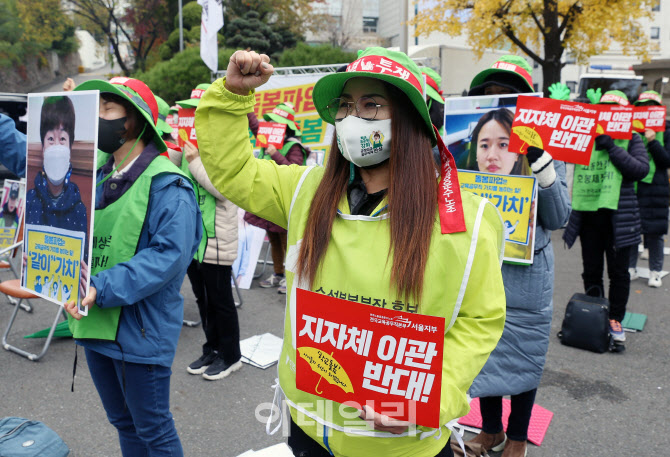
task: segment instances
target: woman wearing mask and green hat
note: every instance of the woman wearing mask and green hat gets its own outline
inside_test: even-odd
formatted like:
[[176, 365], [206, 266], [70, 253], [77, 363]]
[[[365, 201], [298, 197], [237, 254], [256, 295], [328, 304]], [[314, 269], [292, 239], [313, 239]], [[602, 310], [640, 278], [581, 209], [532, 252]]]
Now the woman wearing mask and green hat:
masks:
[[81, 304], [88, 308], [88, 315], [82, 319], [75, 302], [66, 303], [65, 308], [71, 316], [70, 327], [77, 344], [84, 347], [89, 370], [110, 422], [116, 427], [123, 457], [145, 456], [182, 456], [183, 452], [169, 405], [171, 368], [183, 320], [183, 301], [180, 290], [187, 267], [195, 252], [202, 234], [200, 216], [193, 190], [187, 179], [162, 153], [166, 147], [157, 128], [158, 106], [150, 89], [139, 80], [117, 77], [109, 81], [91, 80], [79, 85], [75, 90], [97, 90], [101, 91], [98, 131], [98, 163], [94, 227], [94, 241], [90, 291]]
[[[670, 167], [670, 129], [666, 128], [664, 132], [656, 132], [647, 128], [642, 139], [646, 146], [650, 164], [650, 170], [646, 177], [637, 183], [637, 195], [640, 208], [641, 226], [645, 247], [649, 253], [649, 272], [648, 287], [662, 287], [661, 273], [663, 266], [663, 254], [664, 243], [663, 236], [668, 232], [668, 200], [670, 196], [668, 177], [668, 167]], [[652, 90], [642, 92], [635, 103], [636, 106], [659, 106], [663, 103], [660, 94]], [[638, 278], [637, 269], [638, 251], [634, 247], [631, 251], [629, 270], [632, 279]]]
[[[335, 125], [336, 133], [326, 167], [280, 166], [271, 161], [254, 159], [247, 132], [246, 115], [255, 104], [253, 89], [268, 81], [274, 70], [267, 56], [240, 50], [231, 57], [226, 78], [216, 81], [205, 94], [196, 113], [202, 160], [216, 187], [238, 205], [288, 229], [287, 294], [283, 347], [279, 365], [279, 393], [285, 395], [291, 414], [291, 446], [295, 455], [417, 457], [452, 456], [449, 444], [450, 422], [468, 412], [466, 391], [500, 337], [504, 322], [505, 299], [500, 271], [503, 227], [495, 206], [468, 192], [458, 192], [450, 203], [437, 196], [440, 184], [458, 188], [454, 160], [443, 145], [441, 149], [443, 168], [439, 184], [430, 148], [437, 140], [425, 102], [419, 69], [404, 53], [369, 47], [343, 72], [325, 76], [314, 86], [313, 101], [322, 119]], [[352, 427], [352, 414], [343, 415], [343, 406], [296, 389], [296, 290], [298, 286], [314, 291], [334, 289], [387, 300], [418, 303], [417, 312], [445, 318], [444, 350], [439, 429], [418, 428], [416, 434], [408, 432], [408, 424], [390, 419], [366, 406]], [[373, 132], [380, 132], [381, 147], [372, 147]], [[297, 424], [297, 406], [310, 420]], [[445, 211], [445, 204], [454, 204], [453, 211]], [[365, 421], [376, 430], [364, 429]]]
[[[585, 293], [595, 296], [603, 296], [605, 290], [603, 286], [604, 256], [607, 262], [607, 272], [610, 280], [608, 297], [610, 304], [609, 315], [611, 335], [616, 343], [623, 343], [626, 339], [621, 323], [624, 318], [630, 290], [630, 279], [629, 266], [631, 250], [636, 249], [641, 240], [640, 212], [635, 189], [635, 182], [643, 179], [649, 172], [649, 162], [646, 148], [639, 134], [633, 133], [631, 140], [614, 140], [607, 134], [597, 135], [589, 166], [575, 165], [572, 198], [573, 210], [563, 236], [569, 249], [580, 238], [582, 250], [583, 271], [582, 275]], [[624, 106], [629, 104], [626, 94], [617, 90], [611, 90], [600, 96], [599, 104], [618, 104]], [[595, 173], [606, 178], [598, 181], [587, 179]]]

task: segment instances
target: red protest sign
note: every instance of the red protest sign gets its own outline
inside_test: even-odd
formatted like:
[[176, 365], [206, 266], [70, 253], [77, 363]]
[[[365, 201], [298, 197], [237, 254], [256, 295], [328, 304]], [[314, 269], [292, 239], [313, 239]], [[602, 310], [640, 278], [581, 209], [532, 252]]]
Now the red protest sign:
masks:
[[666, 106], [642, 106], [634, 108], [633, 117], [633, 130], [637, 132], [643, 132], [647, 129], [650, 129], [656, 132], [665, 132], [666, 114]]
[[191, 142], [194, 146], [198, 147], [196, 133], [194, 125], [196, 108], [179, 108], [178, 115], [178, 143], [180, 147], [183, 147], [186, 141]]
[[269, 145], [273, 145], [277, 150], [281, 150], [283, 146], [285, 133], [287, 125], [281, 123], [260, 121], [256, 137], [257, 141], [256, 145], [261, 148], [265, 148]]
[[608, 135], [613, 139], [632, 139], [633, 111], [634, 107], [630, 105], [626, 106], [622, 106], [617, 104], [601, 104], [597, 105], [598, 113], [598, 117], [596, 131], [597, 135], [604, 134]]
[[528, 146], [538, 147], [548, 152], [557, 160], [578, 164], [589, 165], [595, 134], [597, 111], [592, 105], [573, 102], [519, 95], [516, 108], [508, 150], [514, 152], [525, 154]]
[[445, 319], [360, 304], [297, 288], [296, 295], [297, 322], [296, 327], [296, 387], [311, 394], [359, 408], [366, 403], [376, 411], [399, 420], [404, 420], [424, 426], [438, 428], [439, 422]]

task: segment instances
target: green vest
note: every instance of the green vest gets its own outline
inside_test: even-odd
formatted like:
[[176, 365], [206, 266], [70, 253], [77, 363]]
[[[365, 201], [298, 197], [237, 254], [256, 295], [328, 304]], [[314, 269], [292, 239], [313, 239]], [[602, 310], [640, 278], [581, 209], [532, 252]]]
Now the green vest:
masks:
[[[656, 168], [655, 162], [651, 154], [647, 148], [650, 169], [648, 174], [640, 181], [649, 184], [652, 182], [654, 174], [655, 174]], [[656, 132], [655, 139], [664, 147], [663, 132]], [[641, 135], [646, 148], [648, 146], [648, 142], [646, 136]]]
[[[152, 161], [146, 169], [120, 198], [105, 208], [94, 210], [94, 243], [91, 260], [90, 275], [93, 276], [118, 264], [129, 260], [135, 255], [148, 209], [151, 183], [156, 176], [167, 173], [182, 174], [166, 157], [160, 156]], [[75, 339], [116, 340], [121, 310], [120, 306], [105, 308], [89, 306], [88, 315], [80, 320], [68, 317], [69, 327]]]
[[197, 200], [201, 211], [204, 231], [200, 244], [194, 258], [199, 262], [203, 261], [204, 255], [206, 250], [208, 238], [215, 238], [215, 223], [216, 201], [215, 197], [211, 194], [195, 180], [188, 167], [188, 163], [184, 154], [182, 157], [181, 171], [187, 176], [192, 183], [195, 191]]
[[[298, 141], [287, 141], [279, 152], [285, 157], [288, 153], [291, 147], [296, 144], [300, 145], [303, 152], [303, 160], [302, 165], [306, 164], [307, 153], [303, 145]], [[268, 160], [272, 160], [271, 155], [265, 153], [265, 148], [261, 148], [261, 158]]]
[[[596, 211], [602, 208], [616, 210], [618, 206], [621, 185], [623, 179], [620, 171], [612, 163], [608, 152], [604, 150], [597, 150], [594, 146], [589, 165], [575, 165], [572, 198], [572, 209], [580, 211]], [[614, 144], [627, 151], [629, 140], [614, 140]]]

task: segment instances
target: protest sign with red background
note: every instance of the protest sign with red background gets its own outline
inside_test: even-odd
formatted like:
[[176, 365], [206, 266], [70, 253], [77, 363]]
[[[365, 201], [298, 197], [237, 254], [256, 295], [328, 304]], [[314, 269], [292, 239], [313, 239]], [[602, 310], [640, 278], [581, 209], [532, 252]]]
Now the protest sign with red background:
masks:
[[590, 160], [595, 134], [597, 111], [592, 105], [580, 103], [519, 95], [508, 148], [510, 152], [525, 154], [528, 146], [536, 146], [550, 153], [554, 159], [572, 163], [588, 165]]
[[191, 142], [194, 146], [198, 147], [196, 132], [194, 125], [196, 108], [181, 108], [180, 106], [178, 113], [178, 143], [180, 147], [183, 147], [185, 142], [187, 141]]
[[630, 105], [628, 106], [623, 106], [616, 104], [597, 104], [598, 116], [596, 131], [597, 135], [604, 134], [608, 135], [613, 139], [619, 139], [630, 140], [632, 137], [633, 111], [634, 107]]
[[647, 129], [650, 129], [656, 132], [664, 132], [666, 123], [666, 106], [640, 106], [634, 108], [633, 119], [633, 130], [637, 132], [643, 132]]
[[298, 389], [339, 403], [370, 404], [376, 412], [380, 412], [379, 406], [396, 405], [393, 414], [384, 409], [383, 415], [433, 428], [440, 427], [439, 421], [445, 318], [415, 314], [361, 304], [297, 288], [296, 292], [297, 320], [296, 385]]
[[281, 150], [284, 144], [284, 138], [287, 125], [281, 123], [260, 121], [256, 137], [257, 141], [256, 146], [262, 148], [266, 148], [270, 145], [273, 145], [277, 150]]

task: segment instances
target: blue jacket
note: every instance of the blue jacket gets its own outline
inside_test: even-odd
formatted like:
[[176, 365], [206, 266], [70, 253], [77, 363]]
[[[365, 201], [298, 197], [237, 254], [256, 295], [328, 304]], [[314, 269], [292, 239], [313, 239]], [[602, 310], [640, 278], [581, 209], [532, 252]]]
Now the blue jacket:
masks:
[[[198, 247], [202, 234], [201, 215], [190, 182], [177, 175], [161, 175], [152, 182], [146, 222], [141, 234], [136, 255], [131, 259], [99, 273], [91, 278], [91, 285], [97, 289], [97, 306], [104, 307], [122, 306], [117, 342], [107, 341], [77, 340], [78, 344], [112, 358], [136, 363], [155, 364], [170, 367], [174, 358], [183, 320], [183, 298], [179, 292], [188, 267]], [[96, 208], [102, 199], [102, 191], [96, 194]], [[97, 175], [98, 182], [103, 178], [101, 170]]]
[[18, 131], [13, 120], [6, 115], [0, 114], [0, 162], [16, 175], [21, 177], [25, 176], [26, 160], [27, 149], [26, 142], [26, 135]]
[[535, 251], [533, 264], [529, 266], [503, 264], [502, 271], [507, 303], [505, 327], [501, 339], [470, 388], [470, 396], [477, 397], [512, 395], [523, 393], [539, 386], [548, 348], [553, 306], [554, 268], [554, 256], [551, 240], [551, 231], [561, 228], [569, 219], [571, 208], [565, 175], [565, 163], [557, 161], [553, 161], [557, 176], [555, 182], [547, 188], [539, 188], [538, 193], [537, 224], [535, 238]]

